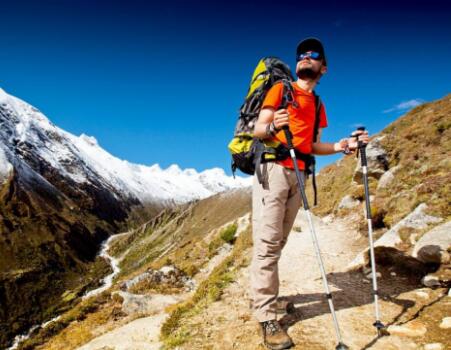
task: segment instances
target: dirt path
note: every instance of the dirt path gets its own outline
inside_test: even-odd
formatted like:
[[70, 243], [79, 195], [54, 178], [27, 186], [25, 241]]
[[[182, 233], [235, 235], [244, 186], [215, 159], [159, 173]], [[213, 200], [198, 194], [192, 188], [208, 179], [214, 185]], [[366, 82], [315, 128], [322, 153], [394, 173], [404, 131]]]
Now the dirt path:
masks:
[[156, 315], [137, 319], [123, 326], [105, 334], [93, 340], [87, 344], [79, 348], [79, 350], [157, 350], [160, 348], [161, 344], [158, 339], [160, 327], [168, 315], [163, 313]]
[[[346, 272], [346, 266], [364, 247], [365, 241], [355, 232], [348, 230], [343, 222], [325, 223], [316, 217], [314, 221], [331, 288], [344, 342], [351, 349], [423, 349], [422, 344], [433, 342], [437, 339], [441, 340], [444, 349], [451, 344], [451, 337], [443, 343], [442, 335], [437, 329], [441, 319], [433, 320], [431, 325], [426, 324], [427, 333], [421, 337], [390, 336], [376, 339], [373, 325], [374, 313], [371, 291], [371, 282], [361, 272]], [[285, 315], [280, 320], [296, 344], [295, 349], [334, 349], [337, 343], [328, 305], [325, 299], [321, 277], [304, 213], [300, 212], [294, 226], [302, 227], [302, 232], [293, 231], [284, 250], [279, 264], [281, 285], [280, 295], [287, 298], [295, 303], [296, 311], [295, 315]], [[227, 289], [221, 301], [214, 303], [203, 313], [192, 320], [192, 329], [197, 329], [189, 342], [180, 347], [180, 349], [263, 349], [257, 323], [253, 319], [248, 307], [249, 268], [242, 270], [237, 282]], [[409, 321], [417, 311], [429, 304], [434, 305], [435, 300], [440, 300], [445, 315], [451, 316], [451, 297], [443, 297], [445, 290], [419, 289], [418, 282], [393, 271], [383, 270], [380, 282], [380, 293], [392, 297], [381, 301], [382, 321], [386, 324]]]

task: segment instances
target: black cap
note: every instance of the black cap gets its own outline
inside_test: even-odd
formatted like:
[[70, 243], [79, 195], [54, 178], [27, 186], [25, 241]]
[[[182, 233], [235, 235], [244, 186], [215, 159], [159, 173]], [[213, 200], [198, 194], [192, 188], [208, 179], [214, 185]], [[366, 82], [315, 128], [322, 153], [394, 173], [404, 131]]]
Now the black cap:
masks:
[[309, 38], [305, 39], [298, 44], [296, 52], [296, 63], [299, 59], [299, 55], [308, 51], [314, 51], [320, 53], [320, 54], [324, 61], [324, 65], [327, 66], [326, 56], [325, 55], [324, 48], [320, 40], [317, 39], [312, 37], [313, 38]]

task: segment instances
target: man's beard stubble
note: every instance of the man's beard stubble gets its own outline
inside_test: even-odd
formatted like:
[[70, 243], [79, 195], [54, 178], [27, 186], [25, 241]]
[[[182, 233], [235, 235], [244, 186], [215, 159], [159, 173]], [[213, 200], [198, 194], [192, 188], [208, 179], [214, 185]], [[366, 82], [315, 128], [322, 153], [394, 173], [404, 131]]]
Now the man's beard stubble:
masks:
[[321, 70], [315, 71], [311, 68], [300, 68], [296, 73], [297, 77], [303, 80], [315, 80], [320, 77], [321, 74], [320, 71]]

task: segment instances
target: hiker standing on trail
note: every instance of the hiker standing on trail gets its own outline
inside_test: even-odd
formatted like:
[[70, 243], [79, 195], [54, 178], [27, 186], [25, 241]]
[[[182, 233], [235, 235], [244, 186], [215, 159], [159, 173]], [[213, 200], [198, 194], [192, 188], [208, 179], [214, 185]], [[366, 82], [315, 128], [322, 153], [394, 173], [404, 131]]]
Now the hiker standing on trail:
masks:
[[[253, 181], [253, 255], [251, 267], [251, 302], [254, 315], [261, 325], [264, 344], [271, 349], [285, 349], [293, 346], [292, 340], [282, 328], [277, 320], [277, 313], [281, 311], [282, 304], [278, 299], [279, 287], [278, 264], [282, 249], [286, 243], [302, 201], [298, 188], [297, 180], [291, 158], [260, 164], [264, 180], [260, 183], [255, 175]], [[315, 129], [315, 96], [313, 91], [320, 79], [327, 72], [327, 61], [322, 43], [314, 38], [308, 38], [299, 43], [296, 52], [296, 69], [297, 81], [292, 83], [294, 101], [288, 105], [286, 109], [279, 109], [283, 96], [283, 84], [277, 83], [267, 93], [254, 130], [254, 136], [263, 139], [273, 139], [286, 145], [287, 141], [282, 128], [288, 125], [292, 134], [293, 144], [297, 152], [305, 154], [327, 155], [342, 152], [349, 154], [357, 148], [356, 138], [342, 139], [335, 143], [326, 143], [321, 141], [322, 128], [327, 127], [327, 119], [324, 104], [320, 107], [318, 125]], [[366, 131], [357, 131], [360, 141], [368, 144], [368, 135]], [[305, 164], [299, 157], [297, 163], [304, 177]], [[316, 128], [318, 135], [313, 135]]]

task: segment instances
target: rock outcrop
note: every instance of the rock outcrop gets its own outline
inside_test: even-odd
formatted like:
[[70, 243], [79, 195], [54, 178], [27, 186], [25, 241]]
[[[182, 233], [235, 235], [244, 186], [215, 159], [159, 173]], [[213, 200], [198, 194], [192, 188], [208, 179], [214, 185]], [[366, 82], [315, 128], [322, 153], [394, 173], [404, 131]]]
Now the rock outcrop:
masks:
[[415, 245], [413, 251], [412, 256], [426, 263], [431, 263], [446, 264], [450, 262], [450, 255], [448, 251], [451, 247], [451, 220], [445, 223], [437, 226], [423, 235]]
[[[366, 148], [367, 161], [368, 165], [368, 176], [378, 179], [388, 170], [388, 166], [387, 153], [382, 147], [380, 142], [384, 136], [373, 139], [370, 141]], [[363, 174], [360, 162], [358, 163], [352, 180], [358, 183], [362, 183]]]
[[[375, 248], [380, 247], [394, 249], [403, 242], [398, 232], [403, 228], [422, 229], [426, 228], [430, 224], [437, 223], [443, 220], [442, 219], [426, 214], [427, 204], [422, 203], [410, 214], [399, 222], [374, 243]], [[353, 269], [364, 266], [368, 260], [365, 256], [368, 251], [366, 250], [360, 254], [348, 265], [349, 269]]]

